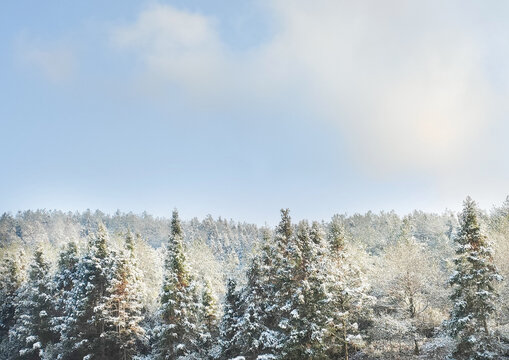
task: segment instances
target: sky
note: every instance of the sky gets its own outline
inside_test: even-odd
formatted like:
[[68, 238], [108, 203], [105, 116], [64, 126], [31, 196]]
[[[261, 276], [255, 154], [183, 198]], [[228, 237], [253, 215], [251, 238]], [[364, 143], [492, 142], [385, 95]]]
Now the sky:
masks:
[[166, 216], [176, 207], [184, 218], [212, 215], [262, 224], [277, 222], [279, 208], [290, 208], [295, 218], [326, 219], [337, 213], [393, 210], [403, 215], [415, 209], [436, 212], [460, 210], [462, 201], [469, 194], [486, 210], [501, 204], [509, 193], [509, 102], [509, 22], [509, 2], [499, 1], [423, 1], [253, 0], [106, 1], [69, 2], [52, 0], [37, 2], [21, 0], [1, 3], [0, 17], [0, 150], [3, 155], [0, 173], [0, 212], [36, 209], [131, 211]]

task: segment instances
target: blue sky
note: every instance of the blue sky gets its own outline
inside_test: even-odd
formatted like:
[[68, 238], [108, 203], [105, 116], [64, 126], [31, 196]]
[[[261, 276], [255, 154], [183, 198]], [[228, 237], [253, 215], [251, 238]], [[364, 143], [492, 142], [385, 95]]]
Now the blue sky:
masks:
[[393, 210], [403, 214], [415, 208], [431, 211], [459, 208], [464, 197], [470, 193], [486, 210], [501, 203], [509, 192], [507, 95], [509, 90], [508, 51], [509, 25], [506, 21], [509, 5], [499, 1], [472, 2], [342, 1], [208, 1], [165, 1], [9, 2], [1, 5], [0, 18], [0, 151], [4, 154], [0, 177], [0, 212], [39, 208], [71, 210], [96, 209], [111, 212], [119, 210], [167, 215], [176, 206], [184, 217], [211, 215], [261, 223], [277, 221], [279, 208], [290, 207], [296, 218], [326, 219], [335, 213]]

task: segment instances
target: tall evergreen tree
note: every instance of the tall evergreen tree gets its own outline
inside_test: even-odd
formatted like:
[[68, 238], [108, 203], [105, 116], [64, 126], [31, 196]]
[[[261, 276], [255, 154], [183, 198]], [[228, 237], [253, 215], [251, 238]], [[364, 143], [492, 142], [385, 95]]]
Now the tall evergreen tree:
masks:
[[[279, 338], [278, 333], [272, 330], [274, 326], [274, 321], [270, 314], [274, 305], [273, 298], [272, 288], [269, 282], [270, 278], [267, 271], [267, 265], [261, 256], [256, 256], [252, 261], [250, 266], [247, 271], [247, 282], [246, 286], [242, 291], [240, 297], [241, 314], [235, 327], [238, 331], [234, 333], [231, 348], [239, 352], [235, 355], [241, 355], [246, 357], [246, 359], [255, 359], [260, 355], [269, 355], [273, 353]], [[266, 252], [268, 247], [264, 247]]]
[[329, 358], [341, 358], [348, 360], [352, 349], [358, 347], [362, 342], [358, 324], [360, 318], [364, 315], [366, 304], [371, 299], [366, 295], [367, 287], [358, 268], [348, 260], [345, 243], [345, 230], [339, 217], [334, 216], [329, 226], [328, 241], [328, 255], [326, 259], [328, 270], [328, 278], [326, 285], [329, 296], [328, 302], [329, 330], [327, 336], [328, 351]]
[[290, 319], [294, 316], [295, 302], [294, 294], [296, 290], [296, 265], [301, 257], [301, 253], [294, 235], [294, 230], [289, 212], [289, 209], [281, 209], [281, 221], [276, 228], [274, 235], [274, 246], [265, 253], [264, 265], [268, 275], [268, 281], [267, 298], [271, 303], [266, 309], [267, 312], [266, 323], [267, 330], [262, 335], [261, 341], [266, 344], [268, 354], [281, 354], [291, 332]]
[[105, 304], [104, 311], [106, 315], [105, 337], [107, 342], [108, 352], [107, 350], [108, 357], [121, 360], [130, 360], [136, 353], [137, 349], [137, 345], [142, 339], [145, 330], [139, 325], [142, 319], [142, 298], [141, 275], [135, 254], [135, 241], [129, 230], [125, 238], [124, 250], [114, 259], [113, 264], [111, 284], [107, 291], [107, 295], [104, 300]]
[[236, 335], [239, 331], [238, 327], [239, 319], [241, 315], [240, 301], [240, 297], [236, 287], [236, 281], [229, 277], [227, 284], [227, 288], [224, 301], [223, 315], [220, 326], [220, 335], [221, 359], [229, 359], [233, 358], [240, 353], [239, 347], [236, 343]]
[[5, 254], [0, 274], [0, 342], [7, 342], [9, 330], [14, 324], [15, 320], [14, 313], [15, 315], [15, 299], [17, 291], [21, 287], [23, 280], [23, 275], [19, 260], [16, 256], [12, 257]]
[[159, 359], [176, 359], [190, 354], [195, 351], [198, 339], [197, 312], [199, 305], [194, 280], [189, 271], [183, 248], [183, 233], [177, 210], [173, 210], [170, 233], [164, 269], [164, 276], [161, 297], [160, 315], [161, 321], [161, 327], [156, 351]]
[[74, 242], [69, 242], [65, 248], [60, 254], [58, 262], [58, 267], [54, 279], [54, 288], [53, 306], [55, 310], [55, 316], [52, 321], [53, 330], [57, 335], [57, 341], [65, 326], [65, 320], [67, 315], [68, 305], [71, 300], [72, 292], [78, 264], [79, 260], [77, 244]]
[[35, 251], [33, 261], [30, 267], [28, 282], [21, 287], [18, 291], [15, 300], [16, 305], [15, 316], [16, 321], [14, 325], [10, 330], [10, 340], [14, 342], [17, 349], [17, 354], [13, 354], [15, 359], [24, 359], [37, 360], [41, 359], [44, 351], [44, 347], [54, 339], [50, 322], [53, 316], [52, 295], [52, 283], [49, 275], [50, 265], [45, 259], [42, 250], [39, 246]]
[[463, 204], [463, 210], [459, 218], [460, 227], [455, 240], [457, 244], [456, 258], [454, 260], [456, 270], [450, 280], [453, 290], [451, 298], [453, 306], [449, 323], [452, 333], [456, 340], [456, 345], [454, 356], [459, 359], [494, 359], [497, 355], [489, 325], [489, 320], [495, 309], [495, 301], [497, 297], [494, 286], [495, 282], [500, 281], [501, 277], [497, 272], [492, 260], [492, 250], [485, 235], [481, 231], [476, 203], [468, 196]]
[[107, 359], [105, 335], [106, 326], [105, 303], [108, 288], [110, 287], [112, 262], [107, 245], [108, 241], [108, 235], [104, 225], [100, 224], [96, 236], [90, 239], [88, 252], [81, 259], [77, 266], [71, 297], [66, 306], [66, 318], [61, 335], [61, 339], [63, 352], [62, 359], [96, 359], [103, 360]]
[[328, 332], [327, 319], [327, 314], [333, 310], [329, 309], [328, 295], [326, 291], [327, 269], [323, 266], [324, 262], [322, 247], [323, 239], [318, 222], [313, 224], [311, 229], [306, 221], [301, 221], [297, 227], [296, 238], [298, 249], [295, 261], [292, 280], [292, 294], [291, 303], [292, 309], [290, 313], [287, 336], [282, 353], [285, 359], [327, 359], [326, 353], [327, 345], [324, 341]]
[[199, 349], [200, 357], [204, 359], [213, 358], [213, 355], [216, 351], [216, 340], [219, 334], [218, 317], [219, 317], [218, 310], [218, 301], [212, 290], [211, 284], [207, 280], [203, 285], [201, 301], [200, 314]]
[[242, 356], [249, 360], [256, 359], [260, 356], [268, 358], [275, 357], [279, 350], [282, 337], [282, 333], [278, 326], [277, 306], [275, 302], [277, 288], [276, 283], [276, 273], [274, 265], [274, 261], [277, 248], [272, 241], [271, 234], [265, 229], [262, 234], [263, 241], [260, 253], [252, 259], [246, 274], [247, 284], [239, 293], [239, 315], [230, 345], [233, 355]]
[[322, 249], [322, 236], [317, 222], [311, 229], [306, 222], [301, 222], [295, 233], [288, 210], [281, 210], [281, 220], [275, 231], [273, 242], [265, 233], [265, 243], [259, 256], [254, 259], [247, 275], [248, 283], [242, 293], [242, 304], [243, 314], [236, 325], [239, 330], [235, 337], [239, 340], [233, 343], [240, 348], [240, 354], [249, 359], [256, 359], [257, 357], [290, 359], [299, 358], [325, 358], [324, 346], [321, 342], [327, 330], [326, 317], [322, 315], [323, 308], [327, 306], [327, 296], [323, 284], [327, 277], [320, 260], [324, 253]]

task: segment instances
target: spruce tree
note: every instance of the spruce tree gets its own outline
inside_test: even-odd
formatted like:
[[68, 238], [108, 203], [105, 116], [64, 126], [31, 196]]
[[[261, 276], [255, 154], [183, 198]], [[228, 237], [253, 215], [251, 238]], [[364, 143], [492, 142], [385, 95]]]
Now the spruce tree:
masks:
[[274, 306], [274, 296], [267, 270], [267, 264], [263, 261], [269, 259], [264, 255], [269, 248], [265, 246], [265, 250], [262, 255], [253, 258], [250, 266], [247, 271], [247, 282], [246, 286], [242, 291], [240, 297], [241, 316], [238, 317], [238, 321], [235, 326], [236, 332], [234, 332], [230, 347], [236, 351], [235, 355], [241, 355], [246, 357], [246, 359], [255, 359], [260, 355], [270, 355], [275, 353], [275, 348], [279, 340], [278, 332], [274, 332], [274, 321], [271, 314]]
[[216, 340], [219, 334], [218, 319], [219, 316], [218, 311], [218, 301], [212, 290], [210, 282], [206, 281], [203, 285], [200, 312], [200, 323], [199, 346], [200, 357], [204, 359], [212, 358], [212, 355], [215, 351]]
[[476, 203], [468, 196], [463, 204], [463, 210], [459, 218], [460, 227], [455, 240], [457, 244], [456, 257], [454, 261], [456, 270], [450, 280], [453, 290], [451, 298], [453, 306], [449, 323], [452, 334], [456, 341], [454, 356], [458, 359], [492, 359], [497, 356], [490, 327], [490, 317], [494, 313], [497, 296], [494, 286], [496, 282], [502, 280], [492, 260], [492, 250], [485, 235], [481, 231]]
[[318, 223], [314, 222], [311, 229], [306, 221], [301, 221], [297, 227], [296, 238], [298, 249], [295, 261], [292, 280], [292, 295], [291, 302], [292, 310], [290, 314], [286, 339], [282, 353], [284, 359], [323, 359], [327, 358], [326, 350], [327, 346], [324, 341], [328, 332], [327, 321], [327, 314], [330, 312], [326, 289], [327, 272], [324, 266], [322, 234]]
[[360, 270], [349, 261], [346, 249], [344, 227], [339, 217], [334, 216], [329, 226], [328, 241], [328, 255], [326, 259], [328, 270], [328, 278], [326, 285], [329, 296], [327, 301], [329, 305], [326, 310], [329, 318], [327, 337], [326, 343], [328, 347], [327, 352], [330, 358], [341, 358], [348, 360], [353, 348], [359, 347], [363, 340], [358, 325], [360, 318], [365, 315], [366, 304], [371, 299], [366, 295], [367, 285], [361, 275]]
[[240, 298], [236, 288], [236, 281], [229, 277], [227, 284], [227, 288], [224, 301], [223, 315], [220, 326], [220, 335], [221, 359], [229, 359], [233, 358], [240, 353], [239, 347], [236, 343], [236, 335], [240, 329], [237, 328], [240, 317], [241, 317]]
[[96, 359], [103, 360], [107, 359], [105, 335], [106, 330], [105, 301], [108, 289], [111, 283], [111, 276], [112, 260], [107, 246], [108, 240], [108, 235], [104, 225], [100, 224], [97, 233], [89, 242], [88, 252], [83, 256], [78, 264], [71, 296], [66, 306], [66, 317], [61, 336], [62, 347], [63, 351], [62, 359]]
[[57, 341], [65, 326], [65, 320], [68, 314], [68, 305], [71, 300], [72, 292], [78, 264], [79, 260], [77, 244], [74, 242], [69, 242], [65, 248], [60, 254], [58, 262], [58, 267], [54, 279], [54, 288], [53, 306], [55, 310], [55, 316], [52, 322], [53, 330], [57, 335]]
[[296, 266], [301, 258], [300, 250], [298, 246], [290, 216], [289, 209], [281, 209], [281, 221], [276, 228], [274, 235], [274, 246], [267, 249], [264, 254], [264, 266], [269, 278], [268, 279], [267, 299], [271, 302], [266, 308], [267, 313], [266, 324], [267, 329], [262, 335], [260, 341], [265, 344], [267, 354], [280, 354], [283, 352], [289, 337], [292, 331], [290, 324], [290, 320], [294, 315], [295, 305], [296, 307], [294, 295], [298, 285], [296, 282]]
[[197, 350], [196, 346], [198, 339], [197, 312], [199, 305], [194, 280], [190, 273], [183, 249], [183, 233], [177, 210], [174, 210], [172, 216], [170, 233], [164, 268], [164, 276], [161, 297], [161, 303], [159, 312], [161, 323], [156, 351], [159, 359], [176, 359], [190, 354]]
[[15, 324], [10, 330], [9, 334], [11, 342], [15, 342], [16, 352], [13, 358], [36, 360], [41, 359], [46, 345], [50, 343], [54, 338], [51, 326], [51, 320], [53, 315], [52, 296], [52, 283], [49, 275], [50, 265], [45, 259], [42, 250], [39, 246], [35, 251], [33, 261], [30, 267], [28, 282], [21, 287], [18, 291], [15, 300], [16, 305], [15, 316]]
[[14, 324], [15, 320], [14, 313], [15, 315], [15, 299], [17, 291], [21, 287], [23, 280], [22, 270], [17, 257], [12, 257], [5, 253], [0, 274], [0, 342], [7, 342], [9, 330]]
[[105, 335], [108, 349], [107, 353], [109, 358], [124, 360], [131, 360], [136, 353], [137, 349], [137, 344], [142, 341], [144, 330], [140, 325], [142, 318], [142, 299], [141, 274], [137, 262], [135, 254], [135, 245], [134, 238], [129, 230], [125, 238], [124, 250], [114, 259], [113, 264], [111, 283], [106, 293], [104, 311], [106, 316]]
[[236, 325], [238, 332], [234, 337], [234, 343], [240, 350], [240, 354], [248, 359], [256, 359], [257, 357], [290, 359], [297, 358], [325, 358], [321, 341], [327, 330], [326, 317], [321, 315], [327, 296], [322, 285], [327, 278], [325, 271], [321, 268], [320, 258], [323, 254], [320, 230], [318, 224], [313, 224], [312, 230], [306, 222], [300, 223], [295, 233], [288, 210], [281, 210], [281, 220], [275, 231], [273, 241], [266, 232], [261, 253], [254, 258], [247, 274], [247, 285], [242, 292], [241, 300], [243, 313]]

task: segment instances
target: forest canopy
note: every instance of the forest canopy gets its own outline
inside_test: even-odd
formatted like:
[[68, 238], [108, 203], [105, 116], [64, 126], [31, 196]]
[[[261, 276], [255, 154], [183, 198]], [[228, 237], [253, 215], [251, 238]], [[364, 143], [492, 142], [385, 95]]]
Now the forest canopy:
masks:
[[405, 216], [390, 212], [334, 215], [329, 221], [292, 221], [290, 210], [283, 209], [277, 227], [261, 226], [208, 216], [203, 219], [181, 220], [176, 209], [168, 218], [133, 213], [71, 212], [39, 210], [3, 214], [0, 219], [1, 278], [0, 289], [0, 355], [7, 359], [349, 359], [417, 358], [494, 359], [508, 356], [509, 346], [509, 288], [506, 280], [509, 275], [509, 198], [499, 207], [487, 212], [481, 211], [472, 199], [466, 198], [461, 213], [446, 212], [439, 214], [416, 211]]

